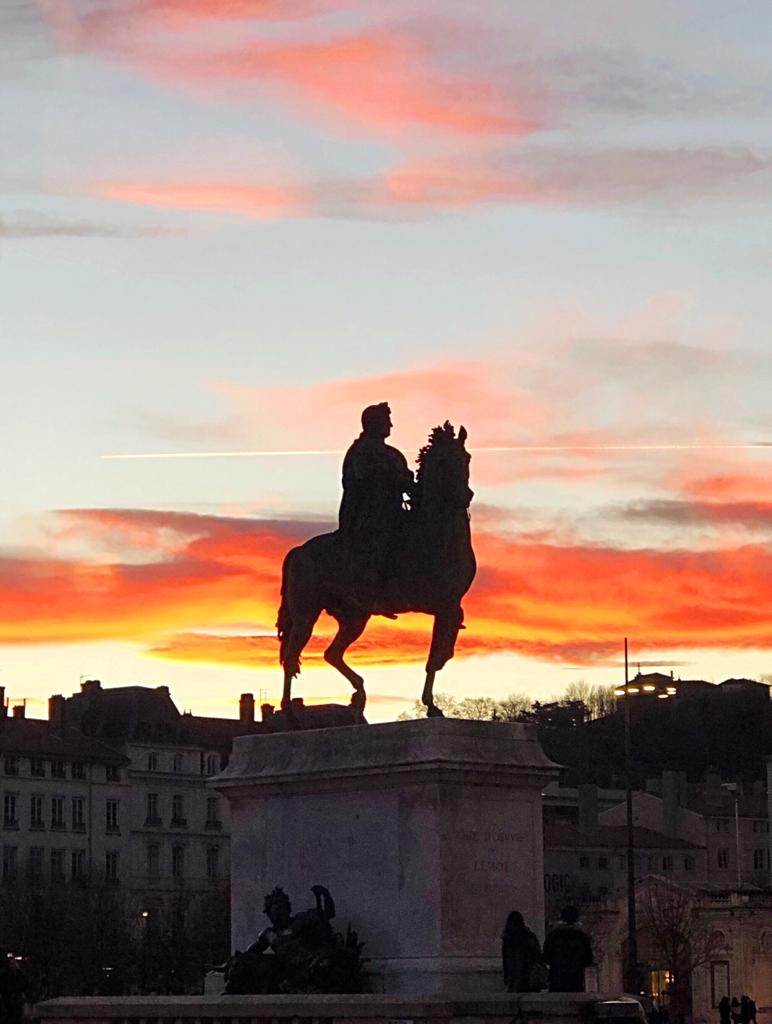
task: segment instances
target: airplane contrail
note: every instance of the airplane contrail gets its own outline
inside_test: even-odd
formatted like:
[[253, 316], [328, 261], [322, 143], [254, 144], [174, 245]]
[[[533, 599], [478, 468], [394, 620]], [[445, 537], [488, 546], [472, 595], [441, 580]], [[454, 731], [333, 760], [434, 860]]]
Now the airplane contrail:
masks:
[[[674, 444], [618, 444], [524, 445], [486, 446], [471, 448], [472, 454], [524, 453], [605, 452], [688, 451], [772, 450], [772, 442], [754, 442], [750, 443], [716, 444], [688, 443]], [[102, 460], [137, 460], [162, 459], [278, 457], [339, 457], [345, 454], [344, 449], [304, 449], [300, 450], [248, 450], [226, 451], [171, 452], [114, 453], [100, 455]]]

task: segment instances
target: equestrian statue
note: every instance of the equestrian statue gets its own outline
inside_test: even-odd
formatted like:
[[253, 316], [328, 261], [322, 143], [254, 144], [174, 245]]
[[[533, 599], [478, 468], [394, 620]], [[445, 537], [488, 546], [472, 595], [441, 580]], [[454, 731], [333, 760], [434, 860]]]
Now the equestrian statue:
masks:
[[289, 551], [283, 563], [281, 601], [277, 624], [284, 678], [282, 708], [291, 714], [291, 681], [299, 674], [301, 655], [323, 610], [336, 619], [339, 629], [324, 653], [325, 660], [344, 675], [354, 689], [351, 703], [361, 716], [366, 702], [364, 679], [344, 661], [345, 652], [362, 634], [373, 614], [394, 618], [402, 612], [422, 612], [435, 618], [422, 697], [428, 717], [443, 715], [433, 700], [434, 675], [452, 658], [459, 630], [464, 627], [461, 601], [474, 579], [476, 565], [471, 542], [469, 508], [474, 493], [469, 489], [469, 455], [465, 447], [467, 433], [463, 425], [457, 434], [449, 422], [434, 428], [419, 453], [415, 479], [401, 451], [385, 443], [392, 430], [391, 412], [387, 402], [367, 407], [362, 414], [362, 432], [345, 454], [342, 473], [343, 493], [337, 531], [318, 536]]

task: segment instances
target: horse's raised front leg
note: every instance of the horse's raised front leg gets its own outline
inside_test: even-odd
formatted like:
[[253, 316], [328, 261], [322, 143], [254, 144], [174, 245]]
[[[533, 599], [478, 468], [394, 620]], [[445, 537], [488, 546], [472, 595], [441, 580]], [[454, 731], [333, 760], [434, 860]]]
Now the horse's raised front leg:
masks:
[[463, 612], [460, 605], [452, 605], [438, 611], [435, 616], [429, 655], [426, 667], [426, 678], [421, 702], [427, 707], [427, 717], [443, 717], [443, 713], [435, 703], [433, 697], [434, 680], [437, 672], [453, 657], [456, 640], [463, 621]]
[[349, 646], [357, 640], [364, 630], [369, 620], [369, 615], [361, 615], [338, 619], [339, 628], [335, 636], [323, 654], [328, 664], [335, 668], [347, 679], [354, 689], [354, 693], [351, 699], [351, 704], [361, 716], [366, 702], [366, 695], [363, 678], [348, 665], [344, 659], [344, 655]]

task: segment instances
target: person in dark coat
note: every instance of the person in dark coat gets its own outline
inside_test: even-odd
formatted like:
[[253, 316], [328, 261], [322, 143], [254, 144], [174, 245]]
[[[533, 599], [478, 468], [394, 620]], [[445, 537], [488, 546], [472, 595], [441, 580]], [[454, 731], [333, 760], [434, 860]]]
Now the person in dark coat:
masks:
[[514, 910], [508, 914], [502, 938], [502, 960], [504, 980], [508, 992], [525, 992], [540, 991], [542, 987], [538, 976], [543, 962], [541, 947], [537, 937], [525, 924], [522, 913]]
[[728, 996], [724, 995], [718, 1004], [719, 1018], [719, 1024], [731, 1024], [732, 1020], [731, 1009], [731, 1004]]
[[566, 906], [561, 912], [561, 922], [546, 935], [543, 953], [544, 959], [549, 968], [549, 990], [555, 992], [579, 992], [584, 990], [584, 970], [594, 962], [590, 938], [578, 924], [579, 913], [574, 906]]

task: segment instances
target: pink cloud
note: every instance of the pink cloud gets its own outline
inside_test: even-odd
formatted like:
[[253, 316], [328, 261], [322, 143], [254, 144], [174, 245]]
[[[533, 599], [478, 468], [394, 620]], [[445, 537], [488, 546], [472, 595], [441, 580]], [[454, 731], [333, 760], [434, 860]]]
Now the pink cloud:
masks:
[[355, 31], [326, 31], [303, 40], [292, 38], [251, 39], [228, 46], [196, 32], [186, 34], [184, 47], [173, 33], [158, 32], [159, 26], [174, 27], [179, 23], [194, 28], [213, 22], [238, 19], [269, 20], [294, 14], [298, 18], [341, 5], [268, 2], [205, 3], [200, 7], [192, 0], [138, 0], [119, 10], [102, 7], [85, 12], [72, 0], [38, 0], [41, 8], [63, 48], [100, 54], [152, 78], [211, 92], [214, 87], [234, 86], [265, 90], [269, 101], [277, 95], [290, 98], [305, 112], [324, 115], [376, 135], [392, 136], [419, 130], [453, 136], [520, 136], [534, 129], [533, 119], [521, 110], [512, 90], [496, 83], [485, 70], [460, 70], [456, 51], [464, 38], [457, 32], [443, 32], [439, 23], [432, 33], [411, 31], [407, 28], [368, 26]]

